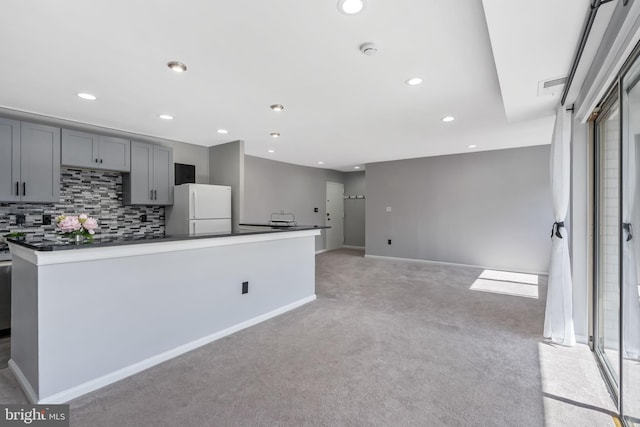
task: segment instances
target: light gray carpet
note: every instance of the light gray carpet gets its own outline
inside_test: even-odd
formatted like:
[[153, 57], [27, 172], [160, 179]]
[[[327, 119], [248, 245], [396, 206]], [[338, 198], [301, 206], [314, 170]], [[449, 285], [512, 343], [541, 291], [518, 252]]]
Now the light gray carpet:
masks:
[[[563, 379], [542, 378], [552, 372], [567, 373], [566, 366], [576, 367], [571, 358], [554, 360], [555, 354], [565, 351], [540, 343], [546, 291], [542, 277], [540, 300], [468, 290], [482, 269], [366, 259], [358, 250], [340, 250], [317, 255], [317, 300], [298, 309], [215, 342], [71, 402], [71, 426], [463, 426], [614, 425], [602, 401], [603, 387], [598, 376], [591, 384], [576, 370], [568, 394]], [[556, 386], [551, 397], [544, 395], [543, 381]], [[586, 349], [585, 365], [598, 375]], [[0, 390], [7, 370], [0, 370]]]

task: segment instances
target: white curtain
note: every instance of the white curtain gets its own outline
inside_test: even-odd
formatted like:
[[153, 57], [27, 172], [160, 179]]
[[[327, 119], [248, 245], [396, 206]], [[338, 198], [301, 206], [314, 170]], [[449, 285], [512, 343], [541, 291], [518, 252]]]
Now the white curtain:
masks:
[[571, 269], [568, 245], [568, 234], [564, 225], [569, 203], [570, 191], [570, 149], [571, 127], [571, 113], [567, 112], [564, 107], [559, 106], [556, 115], [556, 120], [552, 137], [550, 162], [551, 178], [551, 185], [555, 222], [552, 229], [552, 244], [549, 271], [547, 297], [543, 335], [555, 343], [570, 346], [575, 345], [575, 337], [572, 307], [572, 288]]
[[623, 338], [624, 358], [640, 359], [640, 304], [638, 290], [638, 282], [634, 243], [638, 236], [634, 233], [639, 230], [635, 230], [632, 223], [635, 202], [636, 180], [636, 154], [634, 137], [632, 134], [623, 153], [623, 179], [624, 193], [622, 210], [623, 220], [623, 327]]

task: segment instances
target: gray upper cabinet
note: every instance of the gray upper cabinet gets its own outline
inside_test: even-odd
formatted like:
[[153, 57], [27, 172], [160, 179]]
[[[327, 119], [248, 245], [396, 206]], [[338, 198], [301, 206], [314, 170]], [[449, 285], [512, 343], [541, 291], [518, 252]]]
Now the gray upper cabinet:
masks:
[[154, 200], [155, 204], [159, 204], [168, 205], [173, 204], [173, 195], [174, 177], [173, 156], [172, 148], [160, 146], [154, 146], [153, 155], [153, 178]]
[[54, 127], [4, 119], [0, 119], [0, 201], [46, 202], [60, 202], [60, 129]]
[[20, 194], [20, 122], [18, 121], [4, 119], [0, 118], [0, 200], [5, 201], [18, 201], [21, 199]]
[[146, 143], [131, 141], [131, 172], [123, 177], [123, 199], [125, 205], [168, 205], [173, 203], [173, 148]]
[[78, 131], [62, 129], [62, 164], [68, 166], [101, 170], [109, 170], [126, 172], [130, 172], [130, 141], [124, 139], [87, 133]]

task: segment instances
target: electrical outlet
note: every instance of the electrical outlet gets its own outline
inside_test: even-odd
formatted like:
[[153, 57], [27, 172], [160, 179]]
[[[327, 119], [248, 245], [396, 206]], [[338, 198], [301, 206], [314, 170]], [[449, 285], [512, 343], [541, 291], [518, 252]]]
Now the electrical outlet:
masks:
[[24, 214], [17, 214], [16, 217], [16, 225], [23, 225], [26, 223], [26, 219]]
[[247, 281], [243, 282], [242, 283], [242, 294], [247, 294], [248, 292], [248, 288], [249, 282]]
[[42, 224], [45, 225], [51, 225], [52, 219], [52, 218], [51, 214], [43, 214], [42, 217]]
[[388, 239], [388, 245], [392, 245], [392, 240], [390, 239]]
[[143, 222], [147, 222], [147, 216], [146, 214], [142, 214], [141, 216], [140, 214], [140, 221]]

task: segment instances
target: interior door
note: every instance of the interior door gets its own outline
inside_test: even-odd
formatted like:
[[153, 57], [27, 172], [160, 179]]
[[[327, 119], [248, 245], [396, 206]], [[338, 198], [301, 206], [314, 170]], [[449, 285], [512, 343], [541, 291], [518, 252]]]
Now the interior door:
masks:
[[339, 248], [343, 246], [344, 236], [343, 230], [344, 216], [344, 187], [343, 183], [326, 182], [326, 225], [332, 227], [326, 230], [326, 249], [331, 250]]

